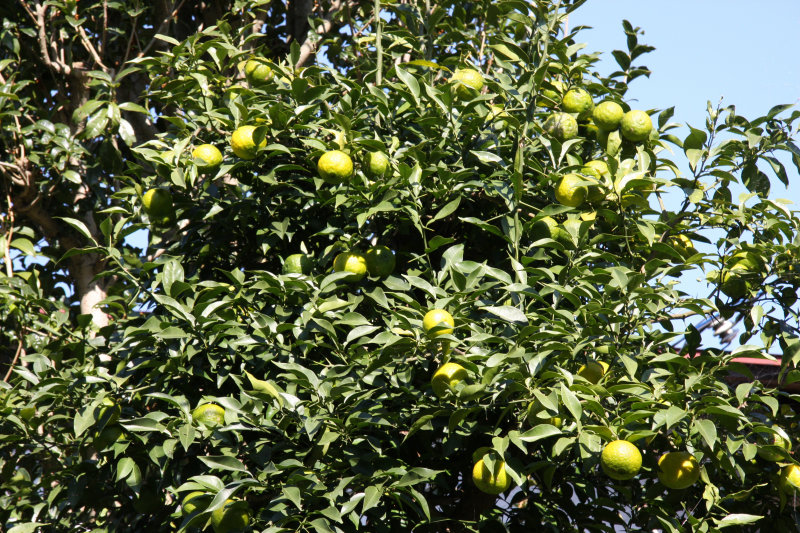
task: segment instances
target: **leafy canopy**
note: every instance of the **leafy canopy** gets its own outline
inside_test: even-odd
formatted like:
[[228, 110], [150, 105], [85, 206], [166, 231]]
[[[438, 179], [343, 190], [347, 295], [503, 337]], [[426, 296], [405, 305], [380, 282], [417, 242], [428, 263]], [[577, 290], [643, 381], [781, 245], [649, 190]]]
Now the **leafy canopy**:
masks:
[[[253, 531], [614, 531], [618, 528], [709, 532], [735, 525], [796, 531], [795, 495], [778, 482], [781, 467], [795, 463], [796, 396], [778, 389], [798, 381], [798, 213], [769, 195], [771, 175], [787, 183], [786, 161], [800, 169], [800, 151], [794, 141], [800, 113], [782, 105], [751, 121], [736, 114], [734, 107], [709, 106], [707, 124], [680, 137], [671, 107], [639, 111], [653, 121], [650, 134], [599, 131], [586, 113], [572, 113], [578, 128], [566, 136], [545, 126], [571, 87], [635, 111], [625, 98], [630, 82], [648, 75], [638, 29], [624, 21], [628, 50], [612, 52], [620, 69], [605, 76], [564, 21], [583, 1], [436, 3], [322, 2], [312, 8], [245, 0], [218, 3], [200, 16], [194, 1], [174, 14], [127, 0], [113, 3], [29, 2], [0, 10], [0, 121], [4, 271], [0, 294], [5, 380], [0, 391], [0, 524], [12, 531], [192, 531], [218, 523], [229, 505]], [[358, 279], [331, 268], [341, 252], [365, 253], [376, 245], [394, 251], [394, 273]], [[630, 482], [613, 480], [599, 467], [602, 448], [619, 438], [636, 444], [643, 467]], [[688, 452], [701, 464], [700, 481], [678, 492], [659, 482], [659, 457], [669, 451]], [[700, 328], [714, 318], [743, 320], [742, 347], [731, 353], [701, 347]], [[327, 183], [316, 173], [319, 157], [335, 149], [350, 155], [356, 171], [341, 183]], [[155, 187], [171, 192], [175, 220], [163, 226], [143, 209], [142, 194]], [[479, 460], [490, 474], [501, 468], [512, 487], [498, 497], [478, 490], [470, 476]], [[780, 383], [754, 377], [739, 357], [761, 358], [779, 353]], [[437, 307], [454, 316], [454, 331], [426, 335], [422, 317]], [[676, 279], [687, 271], [709, 276], [710, 292], [700, 298], [683, 292]], [[252, 160], [235, 156], [229, 138], [241, 126], [252, 126]], [[466, 370], [435, 394], [430, 378], [448, 361]], [[555, 198], [556, 186], [570, 173], [583, 201], [564, 205]], [[208, 169], [191, 152], [208, 143], [222, 151], [222, 165]], [[451, 73], [473, 68], [484, 80], [466, 92]], [[264, 79], [246, 81], [244, 64], [253, 57], [270, 69]], [[789, 451], [757, 436], [786, 431]], [[374, 152], [389, 156], [385, 173], [370, 171]], [[310, 262], [282, 272], [287, 257], [306, 253]], [[577, 374], [580, 367], [606, 365], [591, 382]], [[179, 505], [191, 494], [191, 514]]]

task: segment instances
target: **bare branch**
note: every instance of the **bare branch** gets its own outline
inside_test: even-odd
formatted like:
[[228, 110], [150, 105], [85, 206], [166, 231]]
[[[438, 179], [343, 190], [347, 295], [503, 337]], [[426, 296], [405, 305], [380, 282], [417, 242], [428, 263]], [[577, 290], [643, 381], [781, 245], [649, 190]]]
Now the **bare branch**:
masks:
[[27, 332], [24, 326], [20, 332], [20, 337], [18, 340], [18, 345], [13, 359], [10, 364], [7, 372], [3, 380], [4, 382], [8, 382], [13, 370], [13, 368], [17, 363], [21, 355], [24, 355], [25, 351], [23, 345], [23, 339]]
[[103, 63], [102, 59], [97, 51], [89, 39], [81, 25], [78, 29], [83, 44], [86, 49], [90, 54], [94, 60], [97, 65], [105, 72], [109, 71], [108, 67]]
[[175, 18], [185, 2], [185, 0], [181, 0], [177, 7], [173, 9], [169, 16], [164, 18], [154, 33], [154, 35], [150, 42], [137, 54], [137, 57], [143, 57], [155, 43], [157, 39], [155, 35], [161, 34], [165, 27], [171, 20]]
[[66, 65], [51, 57], [48, 47], [48, 41], [46, 33], [46, 14], [48, 9], [48, 5], [43, 5], [37, 1], [35, 11], [36, 19], [36, 23], [38, 30], [38, 40], [40, 49], [40, 53], [46, 66], [58, 73], [69, 75], [71, 70]]
[[[350, 9], [358, 4], [351, 2], [346, 4], [341, 0], [334, 0], [331, 4], [330, 8], [323, 18], [323, 22], [315, 29], [315, 33], [321, 38], [332, 31], [336, 26], [332, 19], [334, 15], [344, 8]], [[318, 40], [313, 42], [310, 39], [306, 38], [301, 46], [300, 55], [295, 68], [301, 67], [316, 53]]]

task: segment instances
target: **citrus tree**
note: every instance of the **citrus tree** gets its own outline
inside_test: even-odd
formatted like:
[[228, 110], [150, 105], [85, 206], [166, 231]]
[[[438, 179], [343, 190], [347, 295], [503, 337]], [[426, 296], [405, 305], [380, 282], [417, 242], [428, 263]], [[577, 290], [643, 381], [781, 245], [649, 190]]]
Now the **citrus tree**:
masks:
[[[680, 130], [671, 109], [638, 109], [625, 98], [630, 83], [647, 84], [639, 29], [624, 21], [628, 49], [612, 51], [620, 69], [602, 74], [566, 19], [583, 1], [437, 3], [204, 1], [143, 3], [22, 0], [0, 8], [0, 146], [2, 238], [0, 440], [0, 523], [8, 531], [531, 531], [715, 531], [730, 527], [797, 531], [800, 476], [794, 385], [800, 379], [798, 321], [800, 217], [790, 204], [770, 196], [770, 181], [796, 179], [798, 111], [782, 105], [753, 120], [736, 115], [734, 107], [710, 106], [705, 126]], [[734, 352], [701, 346], [702, 325], [735, 317], [746, 325]], [[742, 358], [778, 359], [777, 381], [756, 380]], [[708, 293], [689, 295], [677, 279], [686, 275], [708, 279]]]

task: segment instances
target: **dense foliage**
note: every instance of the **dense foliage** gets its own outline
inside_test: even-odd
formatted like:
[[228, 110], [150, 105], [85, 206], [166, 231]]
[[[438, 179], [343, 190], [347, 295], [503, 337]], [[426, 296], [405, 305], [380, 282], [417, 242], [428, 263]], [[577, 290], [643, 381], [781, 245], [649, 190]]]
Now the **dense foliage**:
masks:
[[[547, 122], [573, 86], [624, 106], [629, 83], [647, 83], [638, 29], [623, 22], [629, 50], [612, 52], [620, 69], [603, 75], [565, 20], [583, 1], [436, 3], [280, 2], [94, 2], [21, 0], [0, 10], [0, 160], [3, 272], [0, 279], [0, 367], [7, 376], [0, 390], [0, 524], [8, 531], [170, 531], [202, 529], [229, 498], [239, 501], [253, 531], [613, 531], [617, 530], [714, 531], [728, 526], [797, 531], [796, 494], [779, 473], [794, 460], [798, 419], [788, 387], [800, 380], [797, 294], [800, 287], [800, 217], [790, 204], [770, 197], [770, 179], [797, 179], [800, 151], [795, 142], [800, 112], [783, 105], [749, 121], [731, 107], [709, 107], [706, 124], [678, 136], [672, 108], [647, 110], [655, 129], [635, 143], [616, 131], [602, 133], [578, 112], [579, 134], [572, 139]], [[395, 251], [393, 275], [359, 279], [331, 269], [339, 252], [363, 252], [379, 244]], [[613, 480], [598, 466], [604, 445], [618, 438], [634, 442], [643, 456], [642, 470], [631, 480]], [[702, 465], [701, 479], [686, 490], [667, 489], [657, 476], [661, 454], [688, 450]], [[699, 323], [736, 317], [746, 325], [737, 350], [702, 349]], [[489, 467], [502, 457], [512, 486], [498, 498], [476, 489], [471, 474], [484, 446]], [[320, 178], [316, 161], [331, 149], [348, 152], [355, 164], [354, 176], [337, 185]], [[771, 357], [780, 358], [780, 383], [758, 381], [738, 359]], [[157, 217], [143, 207], [143, 195], [152, 188], [170, 190], [175, 216]], [[430, 378], [448, 360], [466, 368], [466, 377], [435, 395]], [[572, 208], [556, 200], [557, 185], [572, 172], [589, 199]], [[255, 159], [234, 156], [229, 137], [243, 125], [254, 126]], [[453, 333], [426, 335], [422, 317], [436, 307], [454, 316]], [[710, 279], [707, 297], [687, 295], [676, 280], [688, 271]], [[222, 166], [206, 169], [192, 151], [209, 143], [223, 152]], [[311, 257], [310, 274], [286, 273], [285, 258], [301, 252]], [[485, 84], [478, 91], [451, 78], [457, 69], [478, 69]], [[211, 402], [224, 408], [224, 423], [202, 422], [198, 407]], [[245, 62], [255, 56], [269, 66], [264, 80], [245, 76]], [[368, 164], [374, 151], [389, 155], [389, 168], [383, 176]], [[596, 361], [609, 365], [597, 382], [578, 370]], [[605, 161], [610, 173], [593, 177], [583, 166], [592, 159]], [[195, 513], [187, 516], [180, 502], [191, 492], [201, 492]], [[789, 435], [789, 451], [760, 436]]]

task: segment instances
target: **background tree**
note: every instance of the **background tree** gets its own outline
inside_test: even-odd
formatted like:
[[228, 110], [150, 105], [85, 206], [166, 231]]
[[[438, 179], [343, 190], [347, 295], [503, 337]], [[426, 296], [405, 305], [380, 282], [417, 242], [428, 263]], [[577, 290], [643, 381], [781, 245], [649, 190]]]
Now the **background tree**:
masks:
[[[619, 71], [600, 74], [564, 19], [584, 2], [371, 3], [321, 2], [19, 2], [0, 7], [0, 85], [3, 279], [0, 310], [4, 374], [0, 439], [0, 518], [11, 531], [170, 531], [208, 526], [222, 532], [247, 525], [257, 531], [520, 531], [526, 529], [613, 531], [617, 528], [712, 531], [735, 525], [796, 531], [791, 465], [796, 465], [794, 396], [750, 379], [734, 385], [731, 373], [749, 374], [734, 358], [780, 351], [782, 384], [798, 381], [798, 215], [769, 196], [770, 174], [787, 183], [786, 160], [800, 167], [796, 136], [798, 112], [781, 105], [753, 121], [710, 105], [706, 126], [678, 139], [670, 107], [640, 115], [635, 124], [597, 130], [590, 107], [608, 99], [631, 111], [624, 98], [629, 82], [647, 74], [638, 29], [623, 23], [629, 50], [613, 52]], [[397, 262], [392, 275], [360, 278], [331, 270], [338, 253], [390, 246]], [[738, 315], [747, 325], [737, 352], [698, 351], [700, 320]], [[632, 480], [613, 480], [599, 464], [605, 445], [619, 438], [634, 442], [644, 462]], [[678, 491], [658, 463], [663, 452], [689, 452], [702, 468], [699, 481]], [[319, 157], [334, 149], [350, 154], [356, 171], [340, 183], [317, 171]], [[692, 268], [706, 272], [715, 289], [704, 299], [682, 293], [674, 277]], [[510, 479], [500, 498], [478, 489], [470, 478], [479, 461]], [[454, 316], [453, 332], [425, 331], [423, 317], [437, 307]], [[453, 380], [430, 381], [445, 362], [461, 365]], [[243, 125], [255, 130], [234, 147], [251, 160], [235, 156], [229, 139]], [[219, 167], [195, 149], [206, 143], [224, 152]], [[171, 193], [160, 213], [145, 193], [155, 188]], [[388, 154], [388, 169], [374, 163], [375, 153]], [[307, 253], [310, 263], [286, 258]]]

